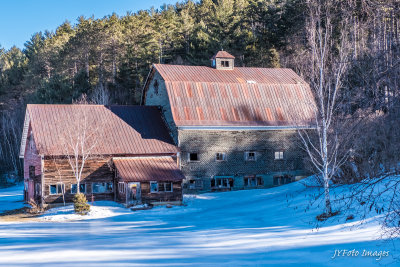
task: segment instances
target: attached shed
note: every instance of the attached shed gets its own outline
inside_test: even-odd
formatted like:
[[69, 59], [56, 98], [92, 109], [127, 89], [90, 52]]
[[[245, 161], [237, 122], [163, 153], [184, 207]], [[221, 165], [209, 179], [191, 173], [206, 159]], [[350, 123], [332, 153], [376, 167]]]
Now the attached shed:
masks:
[[182, 200], [182, 182], [185, 178], [179, 169], [175, 160], [171, 157], [126, 157], [122, 158], [113, 158], [113, 162], [116, 170], [116, 179], [118, 183], [118, 190], [117, 197], [119, 201], [124, 202], [128, 205], [139, 203], [143, 203], [166, 202], [170, 203], [179, 202]]

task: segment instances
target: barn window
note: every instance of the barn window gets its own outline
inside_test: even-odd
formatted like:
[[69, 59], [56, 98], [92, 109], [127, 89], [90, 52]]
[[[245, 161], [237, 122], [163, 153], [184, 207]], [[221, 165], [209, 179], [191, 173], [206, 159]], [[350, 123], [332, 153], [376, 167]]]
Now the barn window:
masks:
[[155, 95], [156, 94], [158, 94], [159, 86], [158, 80], [156, 78], [153, 84], [154, 88]]
[[[84, 193], [85, 195], [86, 191], [86, 184], [83, 184], [81, 182], [79, 187], [80, 193]], [[71, 194], [76, 194], [77, 192], [77, 184], [72, 184], [71, 187]]]
[[288, 175], [284, 175], [280, 176], [274, 176], [273, 180], [273, 184], [276, 185], [281, 185], [290, 183], [294, 181], [293, 177]]
[[113, 191], [113, 186], [112, 182], [104, 182], [102, 183], [92, 183], [92, 193], [112, 193]]
[[215, 156], [216, 161], [226, 161], [226, 153], [224, 153], [219, 152], [217, 153], [216, 154], [216, 158]]
[[34, 179], [35, 175], [35, 166], [29, 166], [29, 177], [30, 179]]
[[244, 178], [244, 186], [247, 187], [254, 187], [261, 186], [263, 185], [263, 181], [262, 177], [248, 176]]
[[56, 195], [63, 194], [65, 191], [65, 185], [61, 183], [60, 183], [53, 185], [49, 185], [50, 193], [50, 195]]
[[150, 192], [153, 193], [157, 193], [159, 188], [158, 186], [158, 182], [156, 181], [151, 181], [150, 184]]
[[233, 178], [226, 177], [214, 177], [211, 181], [211, 187], [214, 188], [229, 188], [233, 187]]
[[279, 160], [283, 159], [283, 151], [276, 151], [275, 154], [275, 160]]
[[198, 153], [188, 153], [189, 160], [190, 162], [194, 162], [199, 161], [199, 158]]
[[229, 61], [221, 61], [221, 66], [224, 67], [229, 67]]
[[126, 191], [125, 183], [123, 182], [119, 182], [118, 185], [118, 190], [120, 194], [124, 194], [126, 193], [125, 189]]
[[245, 160], [248, 161], [255, 161], [256, 159], [256, 152], [252, 151], [247, 151], [249, 152], [245, 152]]
[[189, 180], [189, 189], [203, 189], [203, 181], [200, 179], [193, 179]]
[[171, 192], [173, 191], [173, 187], [172, 182], [165, 182], [163, 183], [158, 183], [158, 192]]

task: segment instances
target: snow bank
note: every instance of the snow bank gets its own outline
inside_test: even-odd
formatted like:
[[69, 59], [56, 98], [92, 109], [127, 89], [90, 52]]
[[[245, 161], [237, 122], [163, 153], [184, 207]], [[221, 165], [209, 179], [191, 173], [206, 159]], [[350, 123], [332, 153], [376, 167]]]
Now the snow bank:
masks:
[[65, 221], [88, 220], [106, 218], [124, 214], [126, 214], [129, 212], [122, 206], [117, 203], [109, 201], [100, 201], [91, 206], [90, 211], [87, 215], [81, 215], [75, 214], [73, 204], [69, 205], [55, 208], [53, 208], [45, 212], [45, 214], [40, 217], [41, 220], [46, 221], [64, 222]]

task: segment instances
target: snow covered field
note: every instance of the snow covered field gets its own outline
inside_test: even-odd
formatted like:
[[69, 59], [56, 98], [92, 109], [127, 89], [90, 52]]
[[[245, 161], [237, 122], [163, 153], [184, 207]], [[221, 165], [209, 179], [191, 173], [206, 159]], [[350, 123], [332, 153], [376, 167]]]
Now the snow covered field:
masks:
[[[344, 216], [332, 218], [315, 229], [315, 216], [321, 213], [322, 208], [316, 208], [305, 211], [309, 197], [316, 189], [306, 188], [297, 182], [279, 188], [218, 193], [210, 193], [197, 196], [185, 196], [187, 206], [168, 208], [159, 207], [149, 210], [132, 212], [113, 202], [97, 202], [88, 216], [84, 217], [72, 214], [72, 205], [50, 210], [37, 221], [8, 222], [0, 220], [0, 265], [5, 266], [152, 266], [183, 266], [187, 265], [224, 266], [263, 266], [268, 265], [295, 266], [400, 266], [392, 257], [400, 255], [399, 251], [394, 250], [394, 246], [400, 246], [400, 241], [386, 242], [379, 240], [380, 227], [377, 222], [378, 218], [371, 215], [363, 225], [356, 226], [358, 218], [346, 224]], [[22, 199], [22, 187], [0, 189], [0, 211], [22, 207], [22, 202], [15, 202]], [[335, 251], [344, 249], [360, 251], [358, 256], [333, 258]], [[389, 257], [362, 257], [363, 250], [374, 251], [389, 251]]]

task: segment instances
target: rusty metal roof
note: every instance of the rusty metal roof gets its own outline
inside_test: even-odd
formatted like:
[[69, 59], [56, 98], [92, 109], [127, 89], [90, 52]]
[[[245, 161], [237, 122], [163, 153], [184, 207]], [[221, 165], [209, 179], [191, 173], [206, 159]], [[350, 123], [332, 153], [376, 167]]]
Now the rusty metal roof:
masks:
[[177, 126], [303, 126], [310, 125], [314, 118], [315, 101], [309, 85], [291, 69], [281, 68], [253, 68], [237, 67], [229, 71], [216, 69], [204, 66], [190, 66], [155, 64], [154, 67], [160, 74], [165, 81], [174, 120]]
[[186, 178], [179, 169], [176, 162], [170, 157], [132, 157], [130, 158], [113, 158], [114, 164], [118, 172], [119, 177], [126, 182], [132, 182], [155, 181], [181, 181]]
[[162, 119], [160, 111], [156, 107], [146, 106], [115, 106], [93, 105], [45, 105], [29, 104], [27, 107], [28, 118], [31, 125], [35, 142], [40, 155], [63, 155], [65, 150], [61, 138], [66, 132], [75, 130], [73, 120], [75, 120], [84, 114], [89, 122], [95, 122], [97, 126], [102, 127], [101, 134], [100, 131], [93, 133], [99, 135], [97, 143], [93, 150], [93, 154], [102, 155], [123, 155], [174, 154], [179, 150], [175, 147], [168, 131]]
[[235, 57], [229, 53], [225, 51], [218, 51], [217, 54], [216, 54], [210, 59], [221, 58], [229, 58], [234, 59]]

